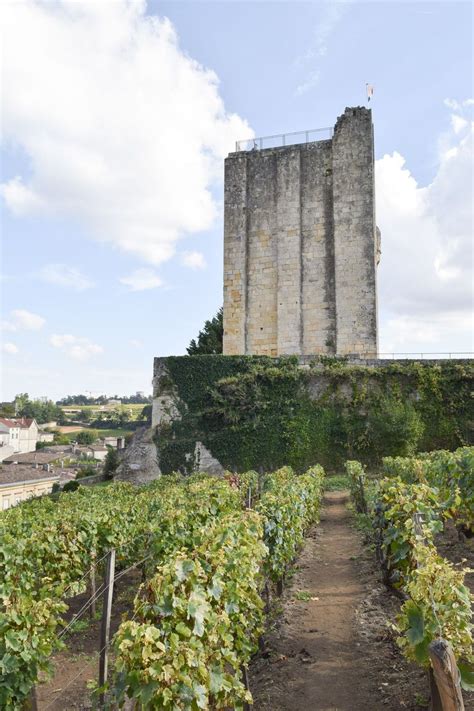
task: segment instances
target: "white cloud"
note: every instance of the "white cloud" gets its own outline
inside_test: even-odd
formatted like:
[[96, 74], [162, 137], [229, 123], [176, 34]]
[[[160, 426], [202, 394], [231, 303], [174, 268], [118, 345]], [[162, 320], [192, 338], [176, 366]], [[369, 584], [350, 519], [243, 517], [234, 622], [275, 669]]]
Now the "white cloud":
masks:
[[17, 354], [19, 351], [18, 347], [13, 343], [11, 342], [7, 342], [3, 344], [2, 348], [5, 353], [13, 355]]
[[470, 98], [463, 101], [459, 101], [455, 99], [449, 98], [444, 99], [444, 104], [449, 108], [454, 111], [462, 111], [464, 106], [465, 107], [474, 105], [474, 99]]
[[313, 65], [313, 67], [306, 79], [298, 84], [295, 91], [295, 95], [300, 96], [306, 93], [315, 87], [318, 83], [321, 75], [321, 71], [320, 67], [314, 67], [315, 62], [322, 63], [327, 53], [329, 40], [343, 16], [351, 0], [347, 0], [347, 2], [336, 2], [332, 0], [320, 4], [319, 7], [321, 14], [314, 31], [311, 46], [302, 54], [297, 57], [294, 64], [298, 68], [303, 68]]
[[163, 282], [161, 278], [153, 269], [144, 268], [134, 270], [130, 275], [121, 278], [119, 281], [123, 284], [129, 287], [131, 291], [141, 291], [156, 288], [162, 286]]
[[382, 231], [382, 260], [379, 268], [380, 336], [380, 351], [404, 352], [423, 349], [436, 352], [474, 350], [472, 337], [473, 277], [472, 231], [473, 219], [472, 186], [472, 128], [467, 122], [461, 126], [451, 123], [451, 132], [441, 137], [438, 171], [430, 185], [421, 187], [405, 164], [405, 159], [397, 152], [376, 161], [377, 222]]
[[51, 215], [73, 217], [86, 226], [92, 235], [157, 266], [174, 255], [178, 238], [209, 228], [218, 212], [210, 187], [221, 178], [222, 159], [233, 148], [235, 140], [253, 134], [246, 122], [236, 115], [227, 113], [220, 95], [216, 75], [189, 57], [179, 46], [175, 30], [168, 19], [146, 14], [146, 2], [127, 0], [42, 3], [26, 0], [1, 4], [4, 46], [2, 116], [4, 137], [27, 152], [32, 172], [5, 181], [2, 190], [6, 204], [18, 216], [46, 210]]
[[80, 291], [93, 287], [93, 282], [76, 268], [63, 264], [48, 264], [40, 270], [40, 278], [44, 281], [52, 284], [69, 288]]
[[23, 184], [21, 176], [16, 176], [5, 183], [0, 185], [0, 193], [14, 215], [19, 216], [30, 213], [44, 211], [45, 206], [40, 196], [31, 189]]
[[468, 121], [463, 117], [456, 114], [452, 114], [451, 119], [453, 130], [455, 134], [461, 133], [468, 125]]
[[207, 267], [206, 262], [203, 254], [197, 251], [184, 251], [181, 256], [181, 261], [183, 265], [193, 269], [203, 269]]
[[2, 322], [2, 329], [8, 331], [29, 330], [33, 331], [40, 330], [43, 326], [45, 322], [45, 319], [37, 314], [21, 309], [17, 309], [10, 312], [10, 319]]
[[143, 347], [143, 342], [137, 339], [130, 339], [129, 343], [133, 348], [140, 349]]
[[76, 360], [84, 361], [95, 355], [103, 353], [103, 349], [101, 345], [95, 344], [88, 339], [83, 337], [79, 337], [68, 334], [59, 335], [57, 334], [53, 334], [50, 339], [51, 345], [61, 350], [72, 358]]
[[320, 70], [316, 70], [311, 72], [306, 81], [298, 85], [294, 93], [298, 96], [300, 96], [307, 92], [313, 88], [319, 83], [320, 75]]

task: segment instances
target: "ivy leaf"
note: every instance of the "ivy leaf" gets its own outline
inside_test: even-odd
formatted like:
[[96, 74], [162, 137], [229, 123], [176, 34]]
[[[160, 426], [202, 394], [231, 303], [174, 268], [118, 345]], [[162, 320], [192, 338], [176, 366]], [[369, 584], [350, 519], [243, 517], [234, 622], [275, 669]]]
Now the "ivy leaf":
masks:
[[188, 626], [183, 622], [179, 622], [176, 626], [176, 632], [181, 636], [186, 638], [190, 638], [192, 634], [192, 633]]
[[461, 678], [461, 685], [464, 690], [469, 691], [474, 691], [474, 665], [467, 663], [459, 663], [458, 666]]
[[176, 576], [179, 582], [184, 581], [194, 569], [194, 561], [187, 559], [181, 560], [176, 561], [175, 568]]
[[193, 689], [195, 696], [195, 700], [197, 705], [199, 709], [209, 709], [208, 702], [208, 697], [206, 689], [204, 686], [198, 683], [193, 684]]
[[193, 618], [195, 622], [193, 631], [197, 636], [201, 636], [204, 632], [204, 620], [209, 610], [209, 606], [202, 593], [198, 591], [193, 591], [190, 596], [188, 604], [188, 616]]
[[221, 690], [223, 686], [224, 681], [224, 677], [223, 673], [220, 669], [216, 667], [216, 668], [210, 670], [210, 686], [209, 686], [211, 694], [218, 694]]
[[407, 632], [407, 636], [410, 643], [415, 646], [422, 642], [425, 634], [423, 612], [415, 605], [410, 605], [407, 610], [407, 615], [409, 626]]
[[216, 600], [219, 600], [222, 594], [223, 589], [222, 585], [222, 581], [215, 575], [212, 580], [212, 584], [208, 588], [208, 594]]
[[22, 644], [18, 637], [13, 630], [9, 630], [5, 633], [4, 638], [6, 643], [6, 647], [8, 647], [16, 651], [20, 651]]

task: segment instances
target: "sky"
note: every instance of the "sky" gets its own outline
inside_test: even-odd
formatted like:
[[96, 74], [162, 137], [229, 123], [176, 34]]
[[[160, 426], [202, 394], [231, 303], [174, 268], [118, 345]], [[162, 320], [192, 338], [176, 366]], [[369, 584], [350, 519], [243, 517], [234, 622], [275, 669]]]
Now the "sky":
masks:
[[471, 2], [221, 2], [137, 0], [5, 0], [0, 9], [3, 30], [0, 153], [2, 363], [1, 399], [10, 399], [20, 392], [55, 398], [79, 392], [117, 394], [151, 391], [153, 356], [185, 353], [186, 346], [222, 303], [223, 218], [223, 161], [238, 139], [333, 125], [346, 106], [366, 105], [365, 83], [374, 84], [372, 106], [375, 132], [377, 222], [382, 232], [382, 256], [378, 274], [380, 353], [474, 352], [472, 310], [472, 174], [473, 93], [472, 8]]

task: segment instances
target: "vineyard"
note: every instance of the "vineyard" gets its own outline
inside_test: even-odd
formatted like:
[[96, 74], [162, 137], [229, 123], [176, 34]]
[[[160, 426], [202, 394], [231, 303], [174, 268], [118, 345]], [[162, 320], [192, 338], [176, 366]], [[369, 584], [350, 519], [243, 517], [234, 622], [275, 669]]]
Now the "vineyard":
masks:
[[[51, 670], [51, 655], [62, 646], [67, 626], [62, 620], [67, 607], [66, 599], [86, 590], [92, 570], [99, 575], [109, 549], [115, 549], [119, 569], [137, 565], [139, 560], [144, 582], [137, 594], [133, 616], [120, 627], [114, 641], [115, 668], [108, 687], [112, 701], [120, 702], [126, 694], [149, 708], [238, 708], [251, 699], [245, 684], [245, 670], [258, 645], [264, 622], [263, 589], [280, 582], [302, 543], [305, 530], [318, 518], [324, 472], [317, 466], [298, 478], [288, 467], [263, 478], [253, 472], [220, 480], [199, 476], [189, 478], [167, 477], [138, 491], [127, 483], [61, 495], [57, 501], [47, 498], [32, 500], [3, 514], [0, 520], [1, 553], [0, 570], [2, 606], [0, 620], [0, 655], [2, 670], [0, 685], [0, 708], [20, 709], [28, 705], [32, 687]], [[92, 594], [89, 604], [104, 590], [100, 589]]]
[[378, 559], [382, 569], [385, 583], [398, 592], [403, 601], [397, 623], [398, 642], [406, 657], [430, 670], [431, 682], [434, 690], [433, 666], [436, 672], [435, 640], [447, 641], [453, 653], [464, 689], [474, 691], [474, 667], [472, 605], [473, 597], [465, 581], [466, 576], [472, 570], [452, 563], [438, 553], [435, 540], [443, 531], [447, 521], [452, 521], [462, 537], [474, 534], [474, 448], [463, 447], [454, 452], [438, 451], [409, 458], [383, 458], [383, 479], [370, 481], [360, 463], [352, 460], [346, 463], [354, 505], [359, 514], [369, 517], [373, 527]]
[[[346, 475], [327, 480], [319, 465], [298, 476], [288, 466], [268, 474], [250, 472], [222, 477], [170, 475], [143, 487], [117, 483], [28, 501], [0, 514], [0, 709], [68, 708], [68, 685], [60, 689], [58, 699], [36, 706], [36, 692], [52, 677], [55, 657], [65, 648], [77, 622], [107, 596], [108, 567], [113, 556], [112, 582], [122, 580], [133, 569], [141, 576], [132, 589], [133, 600], [101, 650], [101, 675], [94, 675], [93, 704], [115, 710], [133, 701], [136, 709], [246, 709], [302, 709], [314, 701], [348, 693], [347, 708], [363, 708], [364, 699], [374, 700], [382, 687], [365, 675], [364, 664], [356, 654], [351, 659], [353, 681], [366, 695], [357, 700], [350, 684], [336, 686], [324, 666], [334, 655], [341, 660], [356, 637], [349, 618], [360, 614], [369, 595], [359, 580], [357, 602], [350, 603], [359, 564], [350, 562], [361, 554], [347, 524], [343, 531], [337, 516], [350, 516], [339, 490], [348, 485], [356, 519], [368, 545], [361, 552], [376, 562], [396, 615], [377, 636], [378, 654], [400, 655], [400, 675], [428, 671], [433, 710], [452, 708], [433, 704], [440, 688], [439, 653], [452, 654], [453, 695], [471, 697], [474, 686], [473, 627], [471, 617], [470, 571], [461, 560], [450, 560], [439, 551], [445, 531], [450, 526], [467, 552], [474, 529], [474, 448], [464, 447], [454, 452], [436, 451], [411, 457], [385, 457], [380, 472], [368, 474], [358, 461], [346, 461]], [[291, 640], [277, 625], [290, 626], [292, 618], [301, 622], [295, 643], [303, 652], [290, 654]], [[336, 627], [345, 608], [349, 611], [342, 648]], [[67, 609], [75, 599], [82, 600], [72, 618]], [[286, 673], [275, 675], [275, 663], [285, 664]], [[326, 488], [322, 527], [312, 525], [319, 521]], [[395, 652], [385, 640], [388, 636], [400, 650]], [[295, 683], [303, 695], [295, 702]], [[342, 570], [349, 580], [337, 583]]]

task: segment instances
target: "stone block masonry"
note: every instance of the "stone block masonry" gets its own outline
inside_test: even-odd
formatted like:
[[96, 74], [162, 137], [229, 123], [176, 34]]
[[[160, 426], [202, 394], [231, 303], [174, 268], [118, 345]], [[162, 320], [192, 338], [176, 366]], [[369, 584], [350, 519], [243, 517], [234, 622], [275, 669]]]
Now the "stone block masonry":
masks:
[[360, 107], [347, 109], [336, 122], [333, 139], [284, 147], [233, 153], [225, 161], [224, 266], [224, 354], [270, 355], [313, 354], [343, 355], [353, 353], [377, 354], [377, 321], [376, 268], [379, 256], [379, 241], [375, 221], [373, 125], [370, 110]]

